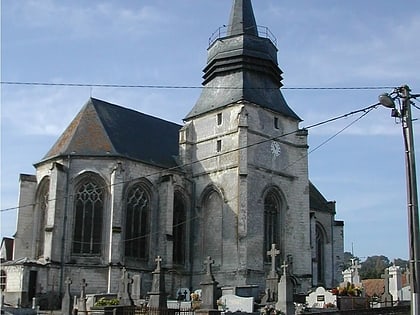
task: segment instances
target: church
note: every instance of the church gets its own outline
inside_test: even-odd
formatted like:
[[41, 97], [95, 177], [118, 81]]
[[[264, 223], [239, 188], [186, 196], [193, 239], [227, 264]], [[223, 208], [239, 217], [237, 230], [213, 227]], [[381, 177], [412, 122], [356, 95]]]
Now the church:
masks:
[[221, 287], [253, 286], [264, 292], [267, 275], [270, 271], [272, 258], [268, 254], [274, 244], [279, 253], [276, 257], [278, 267], [287, 261], [296, 293], [306, 293], [310, 288], [321, 285], [330, 288], [340, 283], [343, 263], [343, 221], [336, 220], [335, 202], [327, 201], [308, 178], [308, 131], [299, 127], [301, 119], [287, 103], [281, 92], [282, 72], [278, 65], [276, 44], [270, 31], [259, 32], [250, 0], [233, 0], [229, 23], [210, 41], [201, 94], [180, 125], [95, 98], [90, 98], [44, 157], [36, 164], [34, 174], [21, 174], [17, 230], [14, 236], [12, 258], [3, 262], [1, 267], [2, 285], [5, 302], [14, 305], [30, 305], [32, 298], [41, 295], [62, 296], [66, 278], [72, 278], [74, 294], [78, 294], [78, 283], [85, 279], [88, 293], [116, 293], [122, 268], [141, 279], [140, 292], [145, 298], [150, 289], [156, 256], [162, 257], [162, 267], [167, 271], [166, 288], [168, 295], [174, 297], [178, 288], [198, 289], [205, 270], [203, 263], [209, 255], [214, 261], [213, 274]]

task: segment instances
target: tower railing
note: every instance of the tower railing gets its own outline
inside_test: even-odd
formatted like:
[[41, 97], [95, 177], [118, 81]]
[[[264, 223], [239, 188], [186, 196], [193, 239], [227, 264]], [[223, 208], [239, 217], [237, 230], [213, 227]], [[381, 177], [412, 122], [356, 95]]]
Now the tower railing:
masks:
[[[227, 36], [229, 26], [228, 25], [224, 25], [215, 30], [209, 38], [209, 46], [210, 46], [216, 41], [219, 39]], [[259, 37], [267, 38], [268, 39], [273, 43], [276, 48], [277, 46], [277, 39], [268, 27], [262, 26], [257, 26], [257, 32]]]

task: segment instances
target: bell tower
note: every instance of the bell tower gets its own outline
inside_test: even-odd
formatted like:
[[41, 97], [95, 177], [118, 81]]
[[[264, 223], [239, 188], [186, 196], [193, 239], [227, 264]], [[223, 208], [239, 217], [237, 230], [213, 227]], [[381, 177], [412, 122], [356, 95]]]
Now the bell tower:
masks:
[[309, 207], [309, 186], [307, 166], [307, 131], [299, 129], [300, 118], [287, 104], [281, 92], [282, 72], [278, 66], [276, 40], [267, 28], [257, 27], [251, 0], [234, 0], [228, 26], [220, 28], [214, 33], [209, 46], [207, 64], [204, 70], [202, 93], [194, 106], [185, 118], [185, 125], [180, 132], [180, 156], [195, 185], [194, 196], [195, 207], [192, 212], [192, 256], [193, 284], [198, 284], [202, 270], [202, 263], [208, 255], [216, 261], [213, 267], [214, 273], [221, 285], [238, 285], [257, 284], [264, 289], [264, 278], [270, 268], [267, 252], [275, 242], [280, 251], [279, 261], [291, 257], [296, 257], [293, 271], [305, 288], [311, 271]]

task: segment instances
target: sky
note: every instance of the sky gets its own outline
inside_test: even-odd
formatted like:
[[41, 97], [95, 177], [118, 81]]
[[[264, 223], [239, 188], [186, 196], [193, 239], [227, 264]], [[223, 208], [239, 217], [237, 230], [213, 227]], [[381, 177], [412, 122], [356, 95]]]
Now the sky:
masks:
[[[12, 237], [16, 230], [19, 174], [35, 174], [33, 164], [40, 161], [89, 98], [94, 97], [181, 124], [199, 96], [210, 37], [219, 27], [228, 24], [232, 0], [89, 0], [1, 0], [1, 236]], [[420, 93], [420, 2], [416, 0], [391, 1], [387, 0], [252, 0], [258, 26], [267, 26], [276, 37], [279, 65], [283, 72], [282, 92], [290, 106], [302, 119], [300, 127], [306, 127], [376, 104], [379, 94], [392, 92], [393, 88], [408, 84], [414, 93]], [[345, 221], [344, 232], [345, 251], [352, 252], [363, 260], [370, 256], [383, 255], [392, 260], [396, 258], [408, 259], [408, 229], [404, 148], [401, 124], [390, 116], [390, 110], [380, 106], [365, 114], [360, 113], [317, 127], [309, 128], [309, 177], [327, 200], [336, 201], [337, 219]], [[415, 139], [419, 137], [419, 110], [413, 105], [413, 126]], [[150, 87], [100, 87], [96, 85], [133, 85]], [[58, 85], [8, 84], [4, 82], [62, 84]], [[156, 88], [156, 86], [170, 86], [179, 88]], [[68, 87], [67, 83], [83, 85]], [[420, 152], [415, 149], [417, 160]], [[413, 104], [420, 107], [420, 101]]]

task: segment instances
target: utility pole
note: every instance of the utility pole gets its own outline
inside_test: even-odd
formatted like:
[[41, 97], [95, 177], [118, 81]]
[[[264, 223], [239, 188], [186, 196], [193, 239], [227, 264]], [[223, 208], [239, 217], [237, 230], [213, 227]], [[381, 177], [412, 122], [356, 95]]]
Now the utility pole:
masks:
[[411, 109], [411, 101], [410, 88], [407, 86], [403, 86], [400, 91], [402, 100], [402, 107], [401, 111], [402, 117], [402, 124], [405, 148], [407, 192], [408, 214], [408, 221], [410, 260], [410, 273], [411, 301], [411, 311], [412, 315], [418, 315], [420, 311], [420, 243], [419, 222], [418, 203], [417, 186], [414, 142]]
[[[406, 85], [401, 87], [396, 89], [391, 95], [385, 94], [379, 96], [379, 102], [384, 106], [392, 109], [392, 116], [401, 118], [402, 124], [405, 152], [406, 181], [407, 191], [408, 228], [409, 236], [409, 258], [410, 278], [411, 300], [411, 315], [420, 315], [420, 227], [418, 207], [417, 181], [416, 176], [415, 153], [411, 108], [411, 99], [420, 97], [420, 94], [410, 94], [410, 88]], [[400, 108], [396, 108], [394, 99], [401, 99]]]

